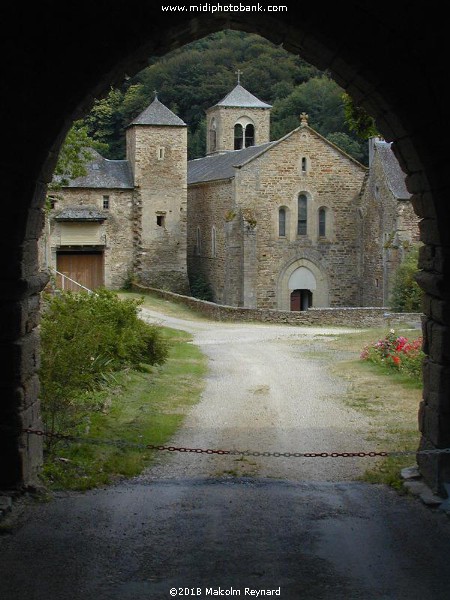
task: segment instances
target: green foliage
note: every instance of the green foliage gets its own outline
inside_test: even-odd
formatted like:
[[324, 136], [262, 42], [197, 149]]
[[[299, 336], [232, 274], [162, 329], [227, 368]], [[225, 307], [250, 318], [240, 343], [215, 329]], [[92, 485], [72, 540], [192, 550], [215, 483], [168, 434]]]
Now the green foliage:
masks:
[[64, 142], [61, 148], [54, 174], [53, 180], [49, 186], [49, 190], [56, 190], [67, 184], [69, 180], [86, 175], [86, 165], [92, 157], [92, 148], [101, 152], [107, 149], [105, 146], [97, 143], [89, 137], [87, 126], [81, 121], [76, 121], [68, 133]]
[[422, 312], [422, 291], [414, 277], [417, 272], [419, 245], [411, 247], [406, 257], [397, 270], [394, 278], [390, 303], [393, 311], [400, 312]]
[[344, 110], [345, 118], [348, 128], [360, 138], [366, 140], [370, 138], [379, 136], [374, 119], [361, 107], [356, 105], [348, 94], [343, 93], [342, 98], [344, 105]]
[[196, 298], [207, 301], [213, 301], [213, 296], [211, 288], [208, 282], [203, 274], [199, 273], [190, 276], [190, 285], [191, 295]]
[[115, 293], [105, 290], [101, 290], [96, 294], [66, 292], [48, 299], [42, 318], [41, 327], [42, 357], [40, 373], [42, 387], [41, 392], [44, 425], [48, 431], [67, 431], [83, 423], [88, 417], [90, 411], [101, 409], [104, 399], [102, 392], [105, 386], [114, 384], [114, 373], [126, 367], [137, 368], [142, 364], [162, 364], [166, 358], [168, 349], [157, 328], [144, 323], [138, 316], [138, 308], [142, 300], [120, 300]]

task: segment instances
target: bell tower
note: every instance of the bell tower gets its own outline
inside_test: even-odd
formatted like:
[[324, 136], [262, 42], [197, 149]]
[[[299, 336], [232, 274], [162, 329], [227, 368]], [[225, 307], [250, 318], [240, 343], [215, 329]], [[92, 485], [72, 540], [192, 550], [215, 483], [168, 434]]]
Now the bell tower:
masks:
[[271, 105], [260, 100], [244, 88], [240, 83], [240, 76], [242, 72], [237, 70], [238, 82], [234, 89], [218, 103], [206, 111], [207, 121], [207, 155], [236, 150], [240, 150], [250, 146], [260, 145], [270, 141], [270, 113]]

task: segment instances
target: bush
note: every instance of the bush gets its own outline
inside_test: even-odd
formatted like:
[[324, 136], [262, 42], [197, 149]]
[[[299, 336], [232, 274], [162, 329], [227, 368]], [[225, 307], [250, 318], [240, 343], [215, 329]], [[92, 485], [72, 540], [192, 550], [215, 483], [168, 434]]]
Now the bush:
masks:
[[418, 382], [421, 382], [422, 365], [425, 355], [422, 350], [422, 336], [410, 341], [406, 338], [402, 336], [397, 336], [394, 330], [390, 330], [390, 332], [383, 338], [371, 345], [366, 346], [361, 353], [360, 358], [364, 360], [384, 367], [390, 370], [400, 372], [404, 374]]
[[396, 312], [422, 312], [422, 291], [415, 279], [415, 275], [418, 270], [418, 260], [419, 246], [414, 246], [408, 253], [405, 259], [397, 270], [394, 278], [392, 292], [390, 301], [392, 310]]
[[80, 415], [84, 415], [91, 410], [98, 410], [102, 405], [101, 389], [114, 381], [114, 373], [127, 367], [137, 368], [142, 364], [162, 364], [167, 356], [168, 349], [158, 329], [143, 322], [138, 316], [138, 308], [142, 301], [133, 299], [121, 300], [113, 292], [102, 290], [95, 294], [66, 292], [46, 299], [41, 325], [42, 358], [40, 371], [43, 420], [47, 431], [67, 431], [80, 422]]
[[190, 277], [190, 285], [191, 295], [196, 298], [202, 300], [209, 301], [213, 301], [213, 294], [210, 286], [203, 274], [198, 273]]

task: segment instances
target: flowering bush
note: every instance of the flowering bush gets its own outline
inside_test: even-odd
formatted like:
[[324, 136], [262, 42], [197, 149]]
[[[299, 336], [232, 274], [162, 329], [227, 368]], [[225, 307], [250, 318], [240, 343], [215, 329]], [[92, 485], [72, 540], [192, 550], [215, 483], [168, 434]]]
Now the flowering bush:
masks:
[[369, 362], [383, 366], [406, 374], [412, 378], [420, 381], [422, 365], [424, 354], [422, 350], [422, 338], [420, 337], [410, 341], [406, 338], [402, 336], [397, 336], [394, 330], [390, 330], [386, 337], [377, 341], [371, 345], [365, 346], [361, 353], [360, 358]]

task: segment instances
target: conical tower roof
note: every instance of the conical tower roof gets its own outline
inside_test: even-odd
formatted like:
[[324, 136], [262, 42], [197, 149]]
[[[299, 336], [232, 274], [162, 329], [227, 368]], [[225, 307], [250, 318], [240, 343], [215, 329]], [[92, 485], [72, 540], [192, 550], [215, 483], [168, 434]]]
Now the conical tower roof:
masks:
[[183, 120], [176, 115], [162, 103], [159, 100], [155, 94], [155, 98], [152, 103], [133, 120], [128, 126], [139, 125], [168, 126], [186, 126]]
[[242, 86], [238, 83], [234, 89], [218, 103], [215, 106], [243, 108], [271, 108], [271, 105], [261, 101], [255, 96], [249, 92]]

